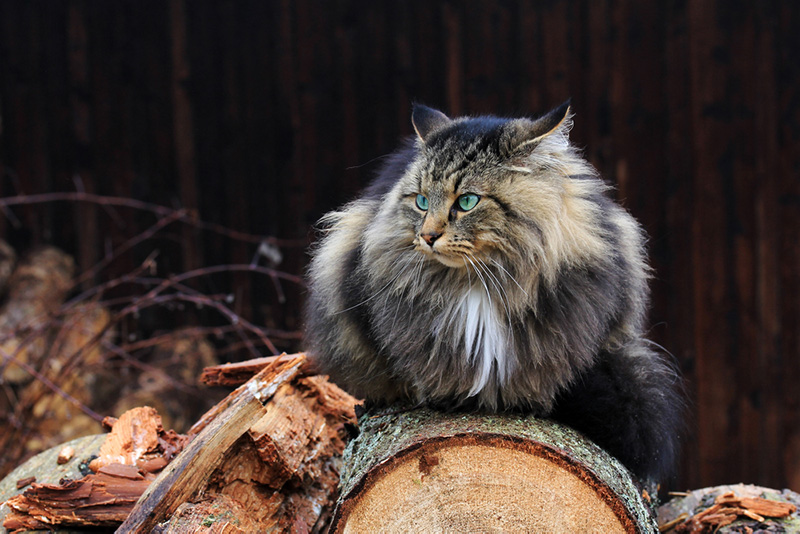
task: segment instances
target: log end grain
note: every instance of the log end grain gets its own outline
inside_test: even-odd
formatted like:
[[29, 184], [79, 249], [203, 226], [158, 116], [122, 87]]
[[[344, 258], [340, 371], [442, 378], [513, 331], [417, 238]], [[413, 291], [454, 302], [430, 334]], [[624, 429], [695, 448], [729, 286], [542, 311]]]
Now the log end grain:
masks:
[[638, 487], [624, 467], [594, 444], [572, 430], [545, 420], [514, 415], [448, 414], [421, 409], [381, 415], [367, 414], [361, 418], [361, 434], [347, 449], [338, 505], [332, 521], [336, 532], [471, 531], [545, 531], [649, 532], [655, 528], [654, 518]]

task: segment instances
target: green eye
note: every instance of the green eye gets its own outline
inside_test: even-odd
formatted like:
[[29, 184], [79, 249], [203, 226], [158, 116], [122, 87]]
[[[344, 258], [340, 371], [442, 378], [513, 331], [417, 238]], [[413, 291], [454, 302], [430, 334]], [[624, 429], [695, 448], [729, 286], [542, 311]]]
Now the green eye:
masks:
[[417, 194], [416, 199], [416, 205], [420, 210], [427, 211], [429, 206], [429, 201], [425, 196], [421, 194]]
[[480, 198], [478, 195], [469, 193], [458, 196], [457, 202], [458, 208], [464, 211], [468, 211], [474, 208], [477, 204]]

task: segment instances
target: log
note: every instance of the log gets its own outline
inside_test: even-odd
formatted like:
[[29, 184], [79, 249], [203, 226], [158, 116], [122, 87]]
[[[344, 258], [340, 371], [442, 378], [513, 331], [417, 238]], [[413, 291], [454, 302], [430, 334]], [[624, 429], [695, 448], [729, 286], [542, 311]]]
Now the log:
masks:
[[0, 297], [4, 294], [8, 280], [10, 277], [15, 267], [17, 258], [16, 253], [12, 247], [4, 240], [0, 239]]
[[[181, 449], [187, 441], [185, 437], [163, 429], [160, 418], [153, 408], [142, 407], [128, 411], [114, 422], [112, 430], [103, 440], [98, 449], [96, 439], [88, 441], [77, 440], [50, 450], [59, 452], [54, 456], [52, 452], [25, 464], [27, 471], [14, 473], [16, 477], [26, 473], [36, 480], [22, 493], [6, 500], [10, 510], [3, 520], [3, 527], [10, 530], [25, 529], [84, 527], [114, 527], [124, 521], [143, 492], [156, 477], [153, 473], [163, 468]], [[62, 468], [57, 469], [63, 475], [56, 480], [49, 476], [55, 467], [71, 463], [76, 466], [77, 472], [65, 473]], [[76, 456], [84, 460], [75, 461]]]
[[738, 484], [705, 488], [674, 495], [672, 499], [658, 508], [659, 531], [677, 534], [694, 534], [758, 532], [800, 532], [800, 515], [797, 510], [800, 505], [800, 494], [787, 490], [779, 490], [751, 485]]
[[295, 377], [302, 361], [296, 361], [283, 365], [266, 368], [235, 392], [234, 399], [227, 403], [224, 410], [215, 414], [176, 459], [165, 468], [154, 483], [145, 492], [130, 515], [119, 529], [120, 533], [135, 533], [151, 532], [159, 522], [165, 521], [182, 504], [189, 501], [203, 489], [209, 477], [222, 462], [227, 452], [248, 429], [263, 416], [264, 404], [270, 399], [279, 386]]
[[349, 444], [345, 452], [339, 499], [332, 520], [331, 532], [484, 531], [558, 532], [654, 532], [657, 528], [653, 512], [631, 475], [617, 460], [575, 431], [550, 421], [516, 415], [446, 414], [423, 408], [393, 407], [380, 413], [366, 413], [360, 418], [361, 434]]
[[46, 348], [45, 336], [39, 335], [31, 342], [25, 338], [32, 329], [41, 328], [49, 320], [49, 314], [55, 311], [62, 303], [70, 287], [75, 265], [72, 258], [54, 247], [43, 247], [32, 252], [21, 261], [8, 280], [8, 297], [0, 312], [0, 360], [0, 377], [13, 384], [28, 382], [32, 378], [27, 371], [12, 361], [5, 361], [8, 356], [20, 363], [35, 365], [44, 356]]

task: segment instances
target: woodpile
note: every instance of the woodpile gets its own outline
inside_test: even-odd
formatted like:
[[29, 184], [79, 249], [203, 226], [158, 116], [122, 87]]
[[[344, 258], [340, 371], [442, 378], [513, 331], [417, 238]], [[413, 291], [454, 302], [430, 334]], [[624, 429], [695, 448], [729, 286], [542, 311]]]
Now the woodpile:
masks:
[[[787, 531], [799, 526], [796, 495], [765, 490], [713, 488], [687, 494], [660, 508], [656, 519], [653, 487], [642, 487], [616, 460], [577, 433], [548, 421], [515, 414], [442, 413], [413, 406], [374, 407], [356, 420], [356, 400], [315, 372], [303, 354], [273, 356], [217, 366], [214, 347], [192, 327], [125, 344], [118, 343], [122, 314], [93, 299], [67, 299], [75, 267], [68, 255], [49, 247], [27, 253], [18, 264], [13, 250], [0, 240], [0, 376], [5, 383], [0, 412], [11, 424], [0, 436], [3, 464], [35, 450], [99, 429], [102, 417], [88, 407], [99, 405], [120, 416], [103, 420], [111, 433], [76, 439], [35, 456], [0, 482], [0, 517], [8, 530], [114, 528], [119, 532], [380, 532], [435, 531], [652, 532], [658, 530], [680, 533]], [[206, 386], [237, 388], [214, 405], [214, 395], [192, 389], [198, 375]], [[211, 408], [201, 416], [188, 409], [200, 396]], [[129, 348], [148, 348], [147, 358], [130, 358]], [[132, 299], [124, 309], [133, 313], [140, 304]], [[123, 374], [114, 366], [127, 357]]]
[[[117, 532], [151, 532], [157, 525], [161, 532], [213, 531], [218, 532], [288, 531], [312, 531], [332, 505], [348, 431], [346, 425], [355, 424], [354, 399], [322, 377], [300, 375], [305, 356], [276, 359], [211, 410], [184, 436], [164, 430], [156, 411], [146, 407], [131, 410], [114, 422], [112, 430], [88, 466], [92, 473], [75, 480], [62, 480], [59, 484], [35, 483], [6, 503], [11, 509], [3, 524], [6, 529], [110, 527], [119, 527]], [[76, 459], [90, 451], [76, 453]]]
[[[0, 499], [8, 499], [5, 529], [114, 527], [117, 532], [379, 532], [438, 531], [651, 532], [659, 530], [679, 533], [752, 532], [771, 525], [788, 532], [799, 520], [793, 498], [764, 489], [720, 488], [685, 495], [659, 509], [656, 521], [652, 493], [641, 487], [617, 461], [577, 433], [548, 421], [523, 416], [436, 412], [419, 407], [395, 406], [363, 412], [356, 427], [355, 400], [321, 376], [309, 375], [306, 357], [299, 353], [206, 368], [204, 378], [212, 384], [245, 382], [202, 417], [184, 436], [164, 429], [154, 408], [135, 408], [116, 420], [106, 421], [113, 429], [103, 440], [74, 441], [31, 461], [35, 466], [22, 466], [0, 485]], [[81, 463], [80, 477], [58, 471]], [[59, 478], [45, 480], [52, 469]]]

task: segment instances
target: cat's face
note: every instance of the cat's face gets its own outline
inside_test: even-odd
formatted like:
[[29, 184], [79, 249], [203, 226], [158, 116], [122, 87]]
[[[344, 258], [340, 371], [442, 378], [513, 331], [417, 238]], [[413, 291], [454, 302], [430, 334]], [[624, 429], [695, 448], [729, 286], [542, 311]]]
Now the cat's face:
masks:
[[452, 268], [469, 268], [470, 264], [481, 261], [488, 261], [492, 251], [507, 247], [508, 221], [504, 212], [503, 190], [508, 188], [509, 177], [500, 175], [491, 168], [498, 164], [485, 156], [481, 161], [463, 167], [457, 171], [448, 173], [447, 169], [432, 164], [402, 196], [403, 211], [408, 224], [412, 225], [414, 232], [413, 244], [415, 251]]
[[416, 252], [451, 268], [475, 268], [476, 263], [493, 261], [493, 256], [504, 257], [518, 249], [520, 241], [530, 237], [537, 214], [544, 214], [560, 202], [554, 198], [553, 183], [538, 182], [530, 166], [532, 153], [541, 141], [560, 126], [567, 116], [568, 110], [566, 106], [538, 121], [501, 119], [493, 117], [450, 119], [440, 112], [427, 108], [414, 108], [413, 123], [418, 135], [418, 157], [402, 181], [399, 199], [405, 221], [413, 230], [413, 246]]

